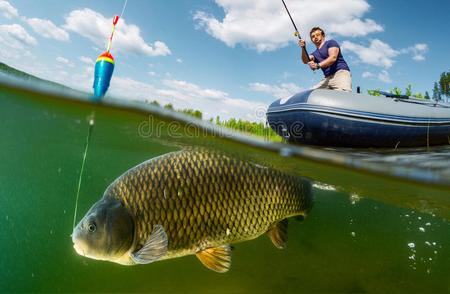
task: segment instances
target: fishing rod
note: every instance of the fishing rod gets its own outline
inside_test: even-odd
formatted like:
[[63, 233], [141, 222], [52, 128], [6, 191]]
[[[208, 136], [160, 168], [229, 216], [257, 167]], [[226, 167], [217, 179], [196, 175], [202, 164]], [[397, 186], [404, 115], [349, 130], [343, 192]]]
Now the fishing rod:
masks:
[[[295, 31], [294, 35], [300, 40], [302, 39], [295, 23], [293, 19], [287, 6], [286, 5], [284, 0], [281, 0], [284, 6], [291, 21], [294, 27]], [[306, 45], [301, 48], [305, 51], [304, 52], [309, 59], [309, 55], [306, 48]]]

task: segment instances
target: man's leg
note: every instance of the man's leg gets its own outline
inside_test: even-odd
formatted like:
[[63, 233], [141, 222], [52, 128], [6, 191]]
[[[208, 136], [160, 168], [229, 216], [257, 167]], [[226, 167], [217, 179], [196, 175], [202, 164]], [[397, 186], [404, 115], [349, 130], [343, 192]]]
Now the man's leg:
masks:
[[336, 90], [350, 92], [352, 92], [352, 82], [351, 75], [350, 71], [344, 70], [338, 70], [330, 80], [329, 84], [329, 88]]
[[311, 89], [315, 90], [316, 89], [329, 89], [330, 77], [325, 77], [327, 78], [322, 79], [318, 84], [314, 85]]

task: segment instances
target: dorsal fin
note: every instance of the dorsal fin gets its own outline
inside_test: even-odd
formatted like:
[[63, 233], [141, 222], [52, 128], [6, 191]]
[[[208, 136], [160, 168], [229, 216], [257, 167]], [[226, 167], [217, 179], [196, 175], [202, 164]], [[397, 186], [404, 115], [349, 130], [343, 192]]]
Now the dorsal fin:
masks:
[[285, 249], [288, 238], [288, 220], [284, 219], [275, 225], [267, 232], [273, 244], [279, 249]]
[[168, 240], [167, 235], [162, 225], [155, 225], [150, 236], [142, 248], [138, 251], [131, 254], [131, 258], [135, 264], [148, 264], [158, 260], [165, 255], [166, 255], [168, 247]]
[[220, 273], [224, 273], [228, 271], [231, 265], [231, 246], [227, 244], [228, 245], [224, 245], [217, 247], [213, 247], [205, 249], [196, 253], [197, 258], [201, 261], [203, 265], [212, 270]]

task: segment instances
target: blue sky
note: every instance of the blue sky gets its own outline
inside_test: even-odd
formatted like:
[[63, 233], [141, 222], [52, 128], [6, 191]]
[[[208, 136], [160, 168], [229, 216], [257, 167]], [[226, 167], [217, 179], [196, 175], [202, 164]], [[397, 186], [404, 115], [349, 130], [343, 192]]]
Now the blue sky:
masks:
[[[253, 120], [263, 119], [264, 107], [277, 98], [283, 98], [316, 84], [322, 77], [321, 72], [314, 73], [300, 61], [300, 52], [288, 17], [280, 0], [218, 0], [214, 1], [160, 0], [129, 0], [123, 18], [119, 21], [112, 49], [116, 62], [115, 72], [108, 95], [131, 99], [158, 100], [163, 104], [171, 102], [177, 108], [193, 108], [202, 110], [207, 118], [219, 115], [223, 118], [235, 117]], [[354, 88], [388, 90], [396, 86], [403, 89], [410, 83], [414, 92], [431, 91], [441, 72], [450, 70], [449, 46], [450, 26], [449, 16], [450, 0], [421, 1], [353, 0], [286, 0], [302, 36], [308, 36], [310, 28], [317, 25], [324, 28], [328, 37], [337, 40], [352, 71]], [[93, 63], [98, 55], [104, 51], [111, 28], [111, 18], [121, 12], [124, 1], [99, 0], [71, 1], [42, 0], [38, 1], [0, 0], [0, 61], [42, 77], [87, 91], [91, 91], [93, 76]], [[308, 41], [308, 48], [311, 53], [315, 49]]]

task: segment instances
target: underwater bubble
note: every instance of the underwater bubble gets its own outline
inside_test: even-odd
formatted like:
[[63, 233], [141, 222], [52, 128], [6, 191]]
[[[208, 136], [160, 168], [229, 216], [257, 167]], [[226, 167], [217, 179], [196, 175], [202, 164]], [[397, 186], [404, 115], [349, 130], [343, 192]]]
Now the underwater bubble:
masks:
[[425, 229], [423, 227], [419, 227], [419, 231], [424, 232], [425, 232]]
[[280, 151], [280, 155], [283, 157], [289, 157], [291, 156], [293, 152], [292, 153], [292, 149], [288, 148], [282, 148]]
[[313, 187], [321, 190], [330, 191], [335, 191], [337, 190], [336, 187], [332, 186], [333, 185], [324, 184], [319, 182], [315, 182], [313, 185]]
[[349, 199], [352, 205], [354, 205], [361, 200], [361, 198], [358, 194], [354, 193], [350, 195]]
[[415, 243], [410, 242], [412, 243], [408, 243], [408, 247], [413, 248], [415, 248]]

